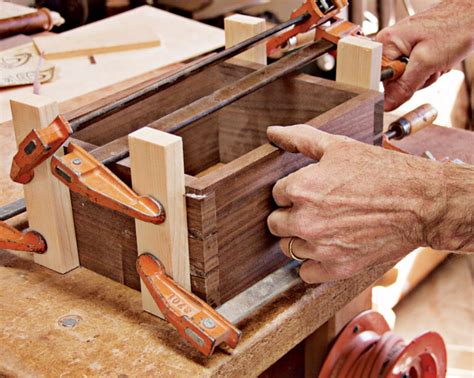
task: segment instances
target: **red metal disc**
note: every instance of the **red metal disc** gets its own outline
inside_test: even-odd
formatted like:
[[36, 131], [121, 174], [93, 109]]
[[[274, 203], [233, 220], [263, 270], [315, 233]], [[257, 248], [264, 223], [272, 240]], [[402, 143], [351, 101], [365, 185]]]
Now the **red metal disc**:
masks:
[[370, 375], [370, 377], [383, 377], [382, 373], [383, 369], [390, 361], [389, 357], [395, 357], [394, 354], [396, 351], [398, 355], [404, 346], [403, 340], [399, 337], [395, 335], [391, 332], [387, 332], [385, 335], [384, 342], [379, 351], [373, 365]]
[[344, 361], [339, 371], [335, 375], [333, 371], [333, 375], [343, 377], [354, 377], [355, 364], [362, 354], [366, 350], [376, 343], [377, 343], [381, 336], [372, 331], [366, 331], [364, 332], [358, 333], [356, 337], [354, 337], [345, 350], [347, 353], [341, 357]]
[[427, 332], [416, 338], [409, 344], [405, 346], [402, 339], [390, 332], [390, 328], [381, 314], [374, 311], [367, 311], [352, 319], [340, 334], [325, 361], [321, 370], [320, 378], [399, 378], [406, 376], [420, 378], [443, 378], [446, 374], [447, 357], [445, 345], [440, 335], [434, 332]]
[[370, 360], [371, 354], [372, 348], [371, 348], [367, 350], [366, 350], [356, 362], [354, 366], [353, 377], [356, 378], [365, 378], [369, 376], [364, 372], [367, 370], [367, 365], [370, 364], [369, 358]]
[[351, 321], [345, 327], [338, 337], [334, 345], [330, 351], [324, 363], [320, 373], [320, 378], [330, 378], [338, 375], [333, 375], [333, 370], [338, 371], [342, 365], [341, 360], [350, 350], [348, 347], [352, 340], [357, 337], [361, 333], [367, 331], [372, 331], [380, 336], [391, 329], [390, 328], [382, 315], [375, 311], [370, 310], [362, 313], [357, 316]]
[[446, 376], [447, 364], [447, 354], [445, 345], [441, 336], [435, 332], [426, 332], [416, 338], [403, 349], [396, 359], [394, 359], [387, 365], [386, 372], [383, 376], [386, 378], [398, 378], [404, 373], [409, 374], [416, 371], [417, 378], [443, 378]]

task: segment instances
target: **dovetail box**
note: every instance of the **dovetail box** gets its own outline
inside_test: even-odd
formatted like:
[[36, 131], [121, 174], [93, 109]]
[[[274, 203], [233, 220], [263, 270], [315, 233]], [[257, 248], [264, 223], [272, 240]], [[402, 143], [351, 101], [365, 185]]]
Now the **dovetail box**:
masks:
[[[272, 186], [280, 178], [312, 162], [300, 155], [281, 152], [269, 144], [266, 137], [266, 128], [271, 125], [287, 125], [306, 123], [331, 133], [345, 135], [367, 143], [373, 143], [374, 136], [382, 131], [382, 95], [377, 92], [362, 90], [303, 74], [293, 74], [280, 79], [200, 120], [177, 133], [183, 138], [186, 179], [187, 205], [192, 291], [213, 305], [220, 305], [284, 264], [288, 260], [279, 252], [278, 241], [267, 231], [266, 218], [275, 207], [271, 195]], [[259, 66], [235, 60], [208, 69], [98, 122], [78, 132], [75, 136], [87, 149], [102, 145], [146, 125], [155, 126], [159, 119], [222, 87], [254, 71]], [[133, 288], [140, 289], [139, 279], [135, 269], [137, 251], [134, 220], [125, 216], [98, 206], [72, 193], [74, 219], [81, 265]], [[129, 160], [125, 159], [111, 167], [124, 181], [130, 183]], [[88, 108], [97, 108], [144, 86], [148, 82], [101, 100]], [[193, 117], [193, 110], [189, 109], [189, 117]]]

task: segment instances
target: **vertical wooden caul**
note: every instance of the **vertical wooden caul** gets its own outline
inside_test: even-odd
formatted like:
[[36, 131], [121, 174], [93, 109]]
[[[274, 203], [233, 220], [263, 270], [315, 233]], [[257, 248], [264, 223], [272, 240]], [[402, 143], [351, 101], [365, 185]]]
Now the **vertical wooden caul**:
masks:
[[[47, 243], [47, 252], [40, 255], [35, 253], [34, 258], [35, 262], [60, 273], [65, 273], [77, 267], [79, 262], [69, 189], [52, 175], [50, 167], [50, 158], [35, 169], [33, 181], [24, 185], [24, 191], [30, 229], [37, 231], [42, 234]], [[18, 145], [33, 128], [43, 128], [48, 126], [59, 113], [57, 102], [43, 96], [29, 94], [10, 101], [13, 119], [13, 124], [17, 143]], [[63, 155], [62, 148], [58, 150], [57, 155]]]
[[[224, 19], [225, 29], [225, 47], [228, 48], [236, 44], [265, 31], [265, 19], [238, 14], [235, 14]], [[255, 47], [244, 52], [238, 55], [237, 58], [256, 63], [266, 65], [267, 61], [266, 48], [266, 43], [260, 43]]]
[[[140, 254], [147, 252], [156, 256], [163, 264], [167, 274], [186, 290], [191, 290], [187, 226], [185, 194], [185, 184], [182, 138], [147, 127], [134, 132], [129, 135], [129, 145], [131, 165], [131, 173], [133, 189], [139, 194], [152, 196], [161, 202], [165, 209], [166, 219], [163, 224], [157, 225], [137, 220], [135, 220], [138, 252]], [[158, 316], [162, 317], [160, 312], [142, 281], [141, 283], [142, 297], [144, 310]]]
[[374, 90], [378, 91], [380, 86], [380, 82], [382, 55], [382, 44], [360, 37], [350, 36], [344, 38], [339, 41], [337, 49], [337, 62], [336, 81], [340, 83], [356, 86], [361, 88]]
[[[368, 40], [364, 38], [351, 36], [342, 39], [338, 44], [337, 51], [337, 64], [336, 81], [340, 83], [351, 85], [364, 89], [379, 90], [382, 58], [382, 44]], [[359, 313], [372, 307], [372, 288], [370, 287], [356, 297], [323, 325], [305, 340], [305, 377], [316, 377], [319, 373], [330, 346], [333, 342], [339, 333], [350, 320]]]

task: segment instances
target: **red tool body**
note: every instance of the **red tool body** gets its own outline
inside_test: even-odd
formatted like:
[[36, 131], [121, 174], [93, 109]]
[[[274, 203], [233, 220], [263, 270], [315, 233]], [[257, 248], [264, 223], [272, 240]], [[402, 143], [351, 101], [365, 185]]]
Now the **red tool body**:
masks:
[[364, 378], [401, 378], [408, 377], [431, 378], [442, 378], [446, 376], [447, 362], [447, 354], [444, 342], [440, 335], [434, 332], [425, 332], [406, 345], [400, 337], [393, 334], [382, 315], [374, 311], [366, 311], [354, 318], [342, 331], [328, 355], [321, 370], [319, 378], [341, 378], [345, 377]]

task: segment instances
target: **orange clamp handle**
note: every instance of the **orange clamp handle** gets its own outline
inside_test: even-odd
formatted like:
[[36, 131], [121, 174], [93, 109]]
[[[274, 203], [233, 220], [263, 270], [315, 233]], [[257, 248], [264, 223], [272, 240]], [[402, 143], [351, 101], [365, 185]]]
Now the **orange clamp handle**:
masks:
[[38, 232], [32, 231], [28, 231], [22, 232], [2, 221], [0, 221], [0, 249], [7, 249], [21, 251], [40, 253], [44, 253], [46, 251], [47, 247], [46, 241], [44, 239]]
[[162, 264], [155, 256], [146, 253], [139, 256], [137, 260], [137, 270], [140, 276], [166, 320], [176, 328], [182, 337], [201, 353], [207, 357], [211, 356], [216, 347], [223, 342], [232, 348], [236, 348], [242, 333], [206, 303], [191, 293], [185, 290], [175, 283], [166, 273]]
[[101, 163], [90, 154], [80, 147], [71, 142], [68, 147], [70, 152], [62, 157], [53, 156], [51, 163], [52, 173], [72, 191], [86, 197], [91, 201], [100, 205], [125, 214], [140, 220], [156, 224], [162, 224], [165, 220], [165, 210], [159, 202], [150, 196], [140, 196], [131, 189]]
[[24, 139], [19, 145], [18, 151], [14, 157], [12, 163], [10, 174], [11, 179], [16, 182], [23, 184], [30, 182], [34, 176], [34, 169], [47, 159], [53, 155], [69, 137], [72, 133], [72, 129], [65, 118], [59, 115], [52, 123], [45, 128], [41, 129], [33, 129]]
[[391, 81], [396, 80], [402, 76], [405, 71], [408, 62], [408, 58], [404, 57], [397, 60], [390, 60], [384, 56], [382, 58], [382, 81]]
[[292, 12], [291, 18], [296, 18], [306, 13], [311, 16], [305, 21], [284, 32], [279, 34], [271, 39], [267, 43], [267, 55], [270, 56], [278, 55], [278, 50], [282, 48], [290, 39], [298, 34], [307, 32], [313, 27], [320, 25], [324, 23], [335, 16], [348, 4], [348, 0], [334, 0], [331, 2], [327, 2], [323, 5], [320, 1], [312, 0], [305, 0], [301, 6]]

